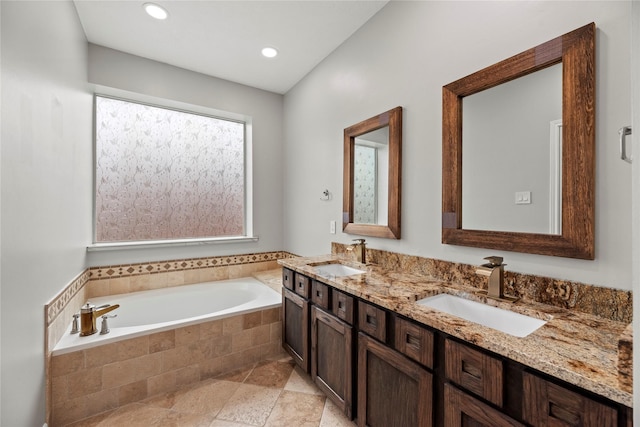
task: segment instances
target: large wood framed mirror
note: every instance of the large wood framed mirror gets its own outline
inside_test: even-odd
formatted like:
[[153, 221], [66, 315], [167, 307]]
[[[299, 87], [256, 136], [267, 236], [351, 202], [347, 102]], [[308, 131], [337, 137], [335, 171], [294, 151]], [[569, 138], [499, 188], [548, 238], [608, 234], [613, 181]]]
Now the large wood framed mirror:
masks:
[[443, 158], [442, 243], [449, 244], [582, 259], [594, 259], [595, 119], [595, 24], [591, 23], [449, 84], [443, 87]]
[[402, 107], [397, 107], [344, 129], [343, 208], [343, 232], [350, 234], [399, 239], [401, 235], [401, 182], [402, 130]]

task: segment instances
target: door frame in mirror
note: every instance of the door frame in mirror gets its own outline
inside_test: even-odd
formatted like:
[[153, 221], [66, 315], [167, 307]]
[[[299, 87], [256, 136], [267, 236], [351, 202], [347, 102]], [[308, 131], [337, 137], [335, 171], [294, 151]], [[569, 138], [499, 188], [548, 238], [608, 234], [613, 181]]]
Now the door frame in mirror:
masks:
[[[343, 205], [343, 232], [350, 234], [387, 238], [400, 239], [401, 233], [401, 168], [402, 146], [402, 108], [400, 106], [370, 118], [344, 129]], [[389, 130], [389, 161], [388, 184], [388, 213], [386, 225], [370, 224], [361, 224], [352, 222], [354, 215], [354, 165], [355, 139], [361, 135], [388, 126]]]
[[[528, 253], [592, 260], [595, 256], [594, 242], [595, 226], [595, 124], [595, 24], [591, 23], [582, 27], [453, 82], [443, 87], [442, 243]], [[464, 97], [535, 72], [558, 63], [563, 63], [562, 92], [562, 234], [558, 235], [462, 229], [462, 102]]]

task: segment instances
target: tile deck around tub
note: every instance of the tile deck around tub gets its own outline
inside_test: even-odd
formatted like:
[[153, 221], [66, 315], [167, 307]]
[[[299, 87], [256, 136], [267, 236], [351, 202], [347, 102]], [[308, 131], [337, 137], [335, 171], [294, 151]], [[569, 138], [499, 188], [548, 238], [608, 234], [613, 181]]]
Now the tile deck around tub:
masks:
[[259, 362], [237, 371], [190, 385], [177, 391], [165, 393], [71, 424], [72, 427], [148, 426], [153, 425], [191, 427], [247, 427], [251, 426], [350, 427], [356, 426], [354, 422], [348, 420], [332, 402], [328, 400], [308, 377], [296, 367], [288, 355], [281, 358]]

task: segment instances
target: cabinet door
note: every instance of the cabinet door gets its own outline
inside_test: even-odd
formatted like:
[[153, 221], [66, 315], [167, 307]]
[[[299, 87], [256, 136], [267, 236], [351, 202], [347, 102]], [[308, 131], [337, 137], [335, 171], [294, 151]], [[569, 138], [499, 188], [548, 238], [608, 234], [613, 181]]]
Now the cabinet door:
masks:
[[616, 409], [541, 378], [526, 372], [523, 375], [523, 416], [525, 421], [535, 427], [540, 426], [569, 427], [573, 426], [586, 427], [618, 427], [618, 415]]
[[511, 427], [520, 426], [524, 427], [523, 425], [486, 404], [457, 389], [450, 384], [445, 384], [444, 389], [444, 427]]
[[305, 372], [309, 372], [309, 305], [307, 300], [286, 289], [283, 289], [283, 299], [282, 306], [283, 312], [282, 335], [282, 344], [284, 349], [291, 355], [294, 360]]
[[353, 406], [352, 397], [353, 393], [352, 378], [353, 344], [352, 327], [315, 306], [311, 310], [312, 325], [311, 334], [311, 374], [314, 381], [323, 392], [351, 419]]
[[398, 352], [361, 333], [358, 336], [358, 397], [357, 418], [359, 427], [394, 427], [433, 426], [433, 402], [432, 375], [418, 364], [408, 359]]

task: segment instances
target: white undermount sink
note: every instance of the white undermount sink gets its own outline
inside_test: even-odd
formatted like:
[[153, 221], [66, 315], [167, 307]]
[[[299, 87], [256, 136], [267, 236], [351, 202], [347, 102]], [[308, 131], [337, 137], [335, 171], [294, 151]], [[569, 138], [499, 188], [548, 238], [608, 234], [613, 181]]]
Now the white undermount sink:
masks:
[[350, 267], [342, 264], [333, 263], [329, 264], [319, 265], [314, 267], [316, 273], [321, 276], [326, 277], [342, 277], [365, 273], [366, 271]]
[[546, 321], [488, 305], [452, 295], [443, 293], [435, 296], [425, 298], [417, 301], [417, 304], [439, 310], [466, 320], [492, 328], [517, 337], [525, 337], [544, 325]]

